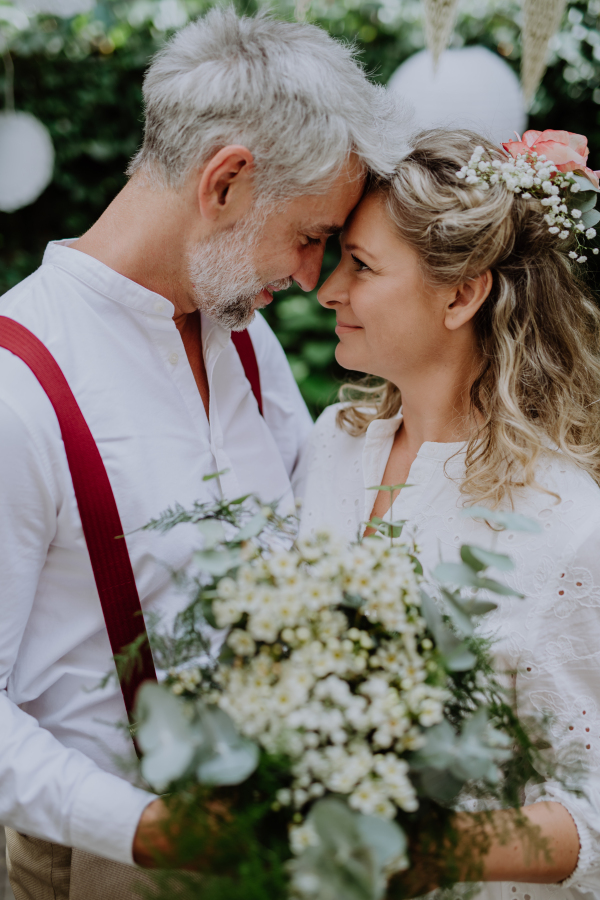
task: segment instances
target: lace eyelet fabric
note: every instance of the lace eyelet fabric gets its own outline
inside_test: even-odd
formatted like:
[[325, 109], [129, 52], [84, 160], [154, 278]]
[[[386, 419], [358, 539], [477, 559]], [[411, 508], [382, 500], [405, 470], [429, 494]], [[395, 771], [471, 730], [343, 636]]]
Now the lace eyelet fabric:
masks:
[[[581, 892], [600, 896], [600, 490], [592, 479], [559, 454], [548, 452], [542, 460], [536, 478], [545, 491], [529, 489], [514, 498], [514, 510], [538, 522], [539, 532], [494, 532], [486, 525], [463, 515], [465, 500], [458, 489], [464, 472], [464, 445], [424, 443], [406, 479], [411, 488], [401, 491], [391, 513], [393, 520], [406, 520], [406, 527], [416, 538], [427, 579], [439, 561], [458, 562], [460, 544], [471, 543], [509, 555], [516, 566], [511, 573], [489, 573], [513, 586], [524, 597], [493, 597], [499, 607], [480, 621], [480, 632], [493, 638], [493, 649], [497, 670], [513, 690], [519, 714], [548, 718], [552, 746], [543, 763], [543, 783], [527, 786], [525, 804], [548, 800], [562, 803], [572, 815], [581, 840], [577, 870], [561, 885], [487, 884], [479, 896], [497, 900], [549, 900], [553, 897], [578, 898]], [[336, 426], [337, 405], [328, 408], [318, 420], [301, 464], [304, 476], [301, 534], [312, 534], [324, 528], [347, 541], [355, 540], [370, 517], [376, 493], [367, 489], [381, 482], [400, 418], [374, 421], [364, 435], [354, 438]], [[580, 796], [563, 788], [564, 781], [582, 789]]]

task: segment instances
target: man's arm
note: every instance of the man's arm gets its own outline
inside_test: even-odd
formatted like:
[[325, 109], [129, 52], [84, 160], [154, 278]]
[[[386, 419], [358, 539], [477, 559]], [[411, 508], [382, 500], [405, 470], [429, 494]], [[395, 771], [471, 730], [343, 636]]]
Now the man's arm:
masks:
[[[27, 660], [18, 658], [23, 636], [33, 614], [38, 581], [56, 531], [58, 511], [64, 501], [57, 483], [56, 460], [50, 459], [37, 435], [32, 434], [13, 405], [40, 391], [27, 367], [13, 357], [8, 365], [4, 357], [2, 369], [4, 387], [12, 377], [14, 389], [0, 401], [0, 432], [3, 441], [0, 456], [0, 731], [0, 822], [28, 835], [82, 849], [122, 862], [131, 863], [133, 839], [142, 811], [155, 797], [104, 771], [81, 752], [63, 746], [32, 717], [16, 706], [11, 681], [19, 665], [19, 682], [27, 685]], [[36, 416], [42, 431], [46, 417], [51, 431], [55, 422], [49, 401], [36, 395]], [[60, 630], [68, 625], [56, 620], [56, 634], [46, 633], [39, 640], [60, 642]], [[21, 699], [35, 701], [35, 686], [30, 686], [31, 694]]]

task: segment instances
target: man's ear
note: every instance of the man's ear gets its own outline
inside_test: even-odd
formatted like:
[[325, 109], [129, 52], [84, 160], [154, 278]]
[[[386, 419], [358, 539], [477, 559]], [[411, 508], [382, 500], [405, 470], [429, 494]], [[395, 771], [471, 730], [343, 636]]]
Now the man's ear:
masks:
[[202, 171], [198, 185], [198, 202], [201, 215], [206, 219], [213, 221], [219, 220], [222, 225], [233, 224], [250, 209], [253, 199], [253, 190], [252, 179], [254, 163], [252, 154], [246, 147], [239, 145], [232, 145], [223, 148], [210, 159]]
[[489, 295], [493, 281], [492, 273], [488, 270], [476, 278], [457, 286], [453, 291], [452, 296], [446, 308], [444, 324], [450, 330], [456, 330], [472, 319]]

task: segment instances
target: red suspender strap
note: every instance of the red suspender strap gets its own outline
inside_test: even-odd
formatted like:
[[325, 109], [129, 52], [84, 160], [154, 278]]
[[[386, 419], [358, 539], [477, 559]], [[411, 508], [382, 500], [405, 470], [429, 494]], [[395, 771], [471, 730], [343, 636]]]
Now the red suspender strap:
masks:
[[[125, 539], [116, 539], [123, 531], [112, 489], [98, 448], [65, 377], [53, 357], [41, 341], [26, 328], [10, 318], [0, 316], [0, 345], [20, 358], [31, 370], [50, 399], [60, 426], [86, 541], [113, 654], [118, 654], [128, 645], [147, 633]], [[121, 686], [127, 712], [132, 716], [136, 691], [143, 680], [157, 679], [148, 640], [141, 647], [140, 664]]]
[[238, 332], [231, 332], [231, 338], [240, 358], [245, 373], [257, 402], [260, 413], [263, 415], [263, 408], [259, 369], [253, 345], [248, 330]]

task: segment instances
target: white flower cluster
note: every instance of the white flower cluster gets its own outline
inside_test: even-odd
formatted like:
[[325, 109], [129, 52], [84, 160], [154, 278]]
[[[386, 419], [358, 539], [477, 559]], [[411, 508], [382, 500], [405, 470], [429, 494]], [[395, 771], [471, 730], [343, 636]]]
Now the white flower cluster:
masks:
[[[544, 217], [550, 233], [565, 241], [573, 233], [580, 243], [583, 237], [590, 240], [596, 237], [596, 230], [592, 227], [588, 228], [581, 222], [582, 212], [576, 208], [570, 208], [566, 202], [570, 195], [580, 192], [580, 185], [571, 173], [563, 173], [543, 155], [533, 152], [520, 155], [505, 162], [495, 158], [485, 159], [486, 151], [479, 145], [473, 153], [468, 165], [462, 167], [456, 174], [458, 178], [485, 191], [495, 184], [503, 183], [508, 190], [527, 199], [538, 199], [548, 210]], [[588, 258], [578, 252], [572, 250], [568, 257], [584, 264]], [[596, 247], [592, 251], [596, 256], [600, 251]]]
[[268, 753], [285, 752], [292, 760], [292, 788], [280, 791], [278, 802], [300, 809], [329, 791], [347, 795], [350, 806], [362, 813], [393, 819], [399, 810], [415, 811], [418, 802], [402, 754], [423, 746], [425, 729], [442, 721], [447, 693], [444, 674], [420, 613], [419, 579], [409, 545], [391, 545], [377, 537], [351, 547], [338, 545], [322, 534], [313, 540], [298, 543], [293, 550], [258, 554], [241, 565], [235, 578], [226, 577], [219, 581], [212, 609], [219, 627], [233, 626], [226, 641], [236, 657], [232, 666], [220, 666], [215, 676], [221, 687], [210, 699], [230, 715], [240, 732], [260, 743]]

